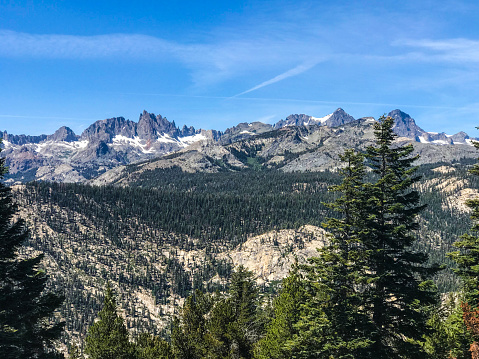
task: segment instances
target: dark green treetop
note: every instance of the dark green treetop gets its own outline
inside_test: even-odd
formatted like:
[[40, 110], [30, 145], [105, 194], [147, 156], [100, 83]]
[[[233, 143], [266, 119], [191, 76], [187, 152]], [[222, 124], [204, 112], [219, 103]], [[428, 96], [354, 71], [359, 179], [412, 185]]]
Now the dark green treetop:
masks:
[[290, 358], [292, 355], [291, 346], [291, 342], [295, 336], [299, 333], [295, 325], [299, 321], [301, 314], [301, 308], [305, 301], [305, 291], [302, 276], [297, 265], [296, 265], [288, 276], [282, 282], [282, 286], [280, 291], [273, 303], [274, 316], [271, 321], [267, 326], [265, 336], [259, 340], [255, 347], [255, 353], [254, 357], [258, 359], [273, 359]]
[[170, 343], [165, 340], [147, 333], [141, 333], [136, 339], [135, 345], [137, 352], [137, 359], [173, 359], [174, 357], [172, 352]]
[[126, 359], [135, 358], [135, 349], [132, 343], [129, 342], [129, 336], [122, 317], [118, 315], [116, 302], [109, 283], [105, 293], [103, 309], [99, 312], [99, 320], [94, 323], [89, 327], [86, 339], [86, 345], [85, 352], [92, 359]]

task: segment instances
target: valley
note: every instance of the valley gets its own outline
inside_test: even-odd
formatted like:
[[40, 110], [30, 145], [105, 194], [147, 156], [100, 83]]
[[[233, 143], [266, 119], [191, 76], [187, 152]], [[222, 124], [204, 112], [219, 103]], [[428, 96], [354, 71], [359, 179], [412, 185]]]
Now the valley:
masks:
[[[277, 283], [286, 276], [295, 257], [301, 262], [314, 255], [328, 237], [320, 225], [333, 213], [322, 204], [335, 198], [326, 188], [340, 182], [335, 172], [288, 173], [274, 170], [206, 173], [187, 173], [176, 167], [169, 169], [159, 168], [130, 177], [129, 186], [93, 186], [81, 184], [35, 183], [14, 187], [21, 206], [21, 214], [32, 229], [31, 248], [45, 252], [47, 270], [51, 277], [50, 287], [66, 295], [66, 300], [61, 309], [61, 316], [67, 320], [66, 342], [85, 336], [86, 330], [100, 308], [103, 290], [108, 280], [118, 294], [118, 300], [128, 328], [134, 332], [148, 331], [153, 333], [168, 332], [169, 320], [178, 310], [186, 296], [197, 288], [209, 292], [225, 290], [231, 270], [241, 264], [253, 271], [264, 295], [275, 292]], [[451, 164], [422, 165], [419, 171], [423, 178], [417, 186], [423, 202], [429, 205], [421, 216], [418, 249], [429, 253], [431, 262], [450, 263], [445, 254], [452, 250], [452, 243], [470, 227], [469, 214], [463, 204], [479, 183], [467, 174], [468, 161]], [[446, 269], [435, 280], [440, 289], [445, 292], [457, 288], [457, 279]]]

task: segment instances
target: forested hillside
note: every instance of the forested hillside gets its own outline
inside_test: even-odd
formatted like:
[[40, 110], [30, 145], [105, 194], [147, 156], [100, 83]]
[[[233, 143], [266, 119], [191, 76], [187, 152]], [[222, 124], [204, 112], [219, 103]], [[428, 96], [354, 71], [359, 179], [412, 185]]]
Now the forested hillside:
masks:
[[[104, 186], [100, 187], [77, 184], [36, 183], [15, 187], [23, 214], [32, 229], [31, 247], [45, 252], [51, 277], [50, 286], [65, 292], [66, 300], [61, 310], [67, 324], [67, 337], [83, 335], [98, 311], [106, 280], [110, 281], [119, 295], [118, 301], [127, 319], [127, 327], [132, 330], [156, 332], [167, 326], [168, 319], [185, 297], [195, 289], [211, 292], [217, 289], [224, 290], [234, 264], [229, 250], [241, 251], [241, 244], [253, 236], [273, 231], [278, 236], [286, 229], [295, 229], [296, 233], [282, 240], [283, 247], [299, 248], [313, 239], [299, 228], [305, 225], [321, 226], [325, 219], [335, 214], [322, 203], [334, 201], [334, 194], [328, 191], [328, 187], [339, 183], [340, 179], [336, 172], [286, 173], [272, 170], [210, 173], [184, 173], [178, 168], [144, 171], [129, 187]], [[423, 177], [416, 186], [421, 195], [421, 202], [429, 205], [421, 216], [418, 249], [429, 253], [431, 262], [451, 264], [444, 254], [451, 251], [451, 244], [471, 226], [463, 201], [476, 193], [469, 188], [477, 188], [477, 180], [466, 173], [470, 160], [451, 164], [422, 165], [417, 173]], [[436, 281], [441, 291], [449, 291], [457, 288], [457, 281], [449, 269], [437, 275]], [[275, 291], [275, 283], [265, 282], [260, 288], [266, 293]]]

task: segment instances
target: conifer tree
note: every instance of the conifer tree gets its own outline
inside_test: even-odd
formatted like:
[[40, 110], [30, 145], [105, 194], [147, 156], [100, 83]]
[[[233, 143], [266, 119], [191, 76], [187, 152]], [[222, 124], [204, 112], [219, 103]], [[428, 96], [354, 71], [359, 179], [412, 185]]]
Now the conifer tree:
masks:
[[94, 323], [89, 327], [86, 339], [86, 344], [85, 353], [92, 359], [130, 359], [135, 357], [135, 348], [129, 341], [128, 332], [124, 324], [123, 318], [118, 315], [116, 302], [109, 284], [108, 283], [105, 295], [103, 308], [99, 313], [99, 320]]
[[[479, 312], [479, 198], [469, 200], [465, 203], [471, 210], [471, 217], [473, 224], [470, 233], [466, 233], [462, 235], [460, 240], [453, 243], [459, 250], [448, 254], [458, 265], [454, 270], [462, 280], [462, 289], [463, 301], [462, 305], [464, 322], [467, 326], [472, 338], [470, 342], [471, 351], [479, 351], [478, 347], [479, 337], [479, 331], [472, 326], [474, 315]], [[468, 171], [474, 175], [479, 175], [479, 164], [477, 163]], [[479, 142], [474, 142], [474, 146], [479, 150]]]
[[166, 341], [158, 337], [152, 336], [147, 333], [142, 333], [137, 337], [136, 341], [137, 359], [174, 359], [170, 344]]
[[[39, 267], [43, 256], [29, 257], [19, 255], [22, 246], [29, 236], [28, 231], [23, 220], [14, 218], [18, 210], [13, 201], [11, 189], [0, 181], [0, 350], [4, 358], [60, 358], [64, 355], [57, 354], [53, 346], [55, 340], [59, 338], [64, 323], [51, 324], [50, 321], [56, 308], [62, 303], [63, 298], [53, 293], [44, 291], [48, 275]], [[0, 180], [1, 180], [6, 172], [5, 159], [0, 157]]]
[[349, 149], [340, 158], [346, 165], [340, 172], [343, 177], [342, 183], [329, 189], [341, 195], [329, 207], [341, 214], [340, 218], [332, 218], [324, 225], [329, 232], [328, 242], [319, 251], [318, 256], [309, 259], [310, 264], [302, 267], [307, 275], [305, 280], [306, 300], [302, 308], [301, 318], [296, 325], [298, 332], [292, 343], [295, 358], [369, 358], [368, 349], [371, 343], [368, 337], [371, 326], [368, 314], [365, 310], [363, 292], [366, 282], [367, 252], [363, 244], [364, 220], [366, 216], [364, 204], [366, 199], [364, 191], [364, 156]]
[[300, 320], [301, 311], [301, 307], [305, 300], [305, 292], [301, 274], [296, 264], [289, 276], [282, 280], [282, 287], [278, 296], [273, 303], [274, 317], [267, 327], [265, 336], [256, 344], [254, 357], [258, 359], [275, 359], [290, 358], [292, 355], [290, 343], [298, 332], [294, 325]]
[[212, 345], [211, 349], [214, 354], [213, 358], [242, 358], [247, 359], [252, 358], [254, 344], [258, 341], [262, 334], [262, 326], [258, 319], [259, 317], [259, 308], [258, 289], [254, 281], [252, 272], [247, 270], [243, 266], [239, 266], [232, 275], [228, 296], [222, 300], [218, 300], [211, 312], [211, 318], [209, 324], [209, 331]]
[[190, 359], [203, 358], [210, 350], [210, 344], [208, 340], [208, 324], [207, 317], [210, 312], [213, 305], [213, 298], [204, 294], [198, 290], [187, 298], [181, 311], [180, 318], [176, 318], [173, 325], [172, 342], [172, 347], [176, 358], [192, 358]]
[[369, 273], [365, 307], [370, 313], [374, 328], [371, 336], [373, 353], [376, 358], [424, 358], [424, 353], [419, 343], [427, 330], [427, 308], [436, 303], [437, 299], [431, 277], [437, 271], [437, 267], [430, 267], [426, 265], [428, 258], [426, 254], [413, 251], [412, 246], [417, 238], [413, 232], [418, 229], [417, 215], [426, 207], [419, 204], [419, 194], [410, 187], [420, 178], [414, 175], [417, 168], [412, 166], [418, 156], [411, 156], [413, 149], [412, 145], [401, 146], [392, 144], [396, 136], [392, 130], [394, 122], [392, 118], [382, 116], [375, 125], [376, 146], [367, 147], [367, 158], [377, 181], [366, 186], [368, 198], [366, 202], [367, 220], [362, 234], [363, 242], [369, 252], [367, 265]]
[[428, 322], [432, 329], [431, 333], [426, 336], [425, 348], [430, 357], [436, 359], [448, 359], [452, 358], [459, 359], [470, 359], [471, 355], [469, 349], [472, 342], [472, 335], [468, 332], [467, 327], [463, 319], [463, 310], [460, 304], [461, 302], [452, 292], [437, 310], [433, 312]]

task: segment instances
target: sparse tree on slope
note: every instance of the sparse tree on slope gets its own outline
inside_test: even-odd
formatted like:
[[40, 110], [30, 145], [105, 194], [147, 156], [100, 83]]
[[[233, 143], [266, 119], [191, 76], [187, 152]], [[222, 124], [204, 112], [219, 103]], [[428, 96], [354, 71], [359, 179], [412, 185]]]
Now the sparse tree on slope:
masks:
[[[47, 277], [44, 271], [40, 269], [41, 255], [31, 258], [25, 258], [19, 255], [22, 246], [28, 237], [28, 232], [22, 219], [13, 220], [17, 212], [17, 208], [13, 201], [11, 189], [0, 181], [0, 352], [4, 358], [59, 358], [64, 357], [54, 350], [53, 345], [54, 341], [59, 338], [64, 323], [52, 324], [48, 321], [63, 300], [60, 296], [44, 291]], [[0, 180], [2, 179], [6, 171], [4, 158], [0, 158]]]

